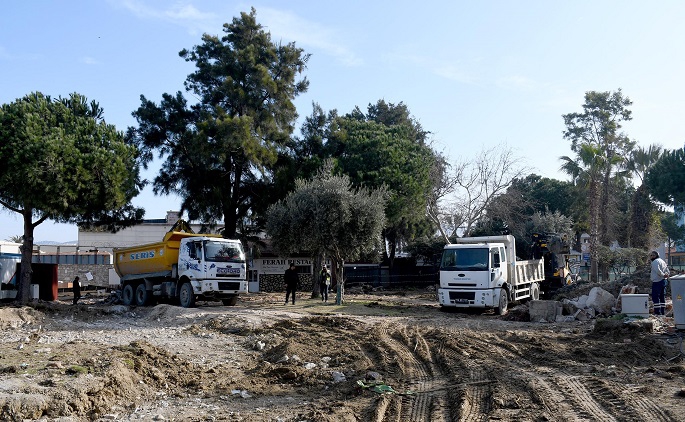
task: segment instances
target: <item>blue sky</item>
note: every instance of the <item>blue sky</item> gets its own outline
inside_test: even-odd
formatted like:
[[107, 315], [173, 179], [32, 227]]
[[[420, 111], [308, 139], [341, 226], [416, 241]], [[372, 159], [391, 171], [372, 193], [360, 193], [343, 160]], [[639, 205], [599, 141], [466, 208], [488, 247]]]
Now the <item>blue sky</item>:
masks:
[[[140, 94], [158, 103], [162, 94], [183, 91], [183, 81], [194, 69], [177, 55], [180, 50], [200, 44], [202, 33], [221, 34], [222, 24], [254, 6], [258, 21], [270, 31], [274, 41], [293, 42], [312, 55], [306, 73], [311, 89], [295, 101], [301, 117], [310, 114], [312, 101], [344, 113], [382, 99], [394, 103], [404, 102], [426, 130], [431, 130], [435, 147], [454, 159], [473, 157], [482, 149], [504, 144], [514, 150], [535, 174], [566, 180], [559, 170], [559, 156], [571, 154], [568, 141], [563, 140], [563, 114], [581, 110], [585, 91], [614, 91], [620, 88], [633, 102], [633, 120], [624, 124], [624, 131], [642, 146], [656, 143], [673, 150], [685, 144], [685, 129], [680, 118], [685, 108], [685, 56], [681, 51], [685, 38], [685, 3], [678, 1], [473, 1], [262, 1], [255, 2], [134, 0], [36, 1], [4, 2], [0, 19], [0, 103], [8, 103], [36, 90], [55, 97], [76, 91], [101, 104], [106, 120], [123, 131], [136, 123], [131, 114], [140, 104]], [[164, 218], [166, 211], [180, 208], [177, 197], [155, 197], [149, 188], [133, 201], [146, 209], [146, 218]], [[68, 241], [77, 239], [76, 227], [45, 222], [36, 229], [36, 241]], [[0, 213], [0, 239], [22, 234], [22, 221], [4, 209]]]

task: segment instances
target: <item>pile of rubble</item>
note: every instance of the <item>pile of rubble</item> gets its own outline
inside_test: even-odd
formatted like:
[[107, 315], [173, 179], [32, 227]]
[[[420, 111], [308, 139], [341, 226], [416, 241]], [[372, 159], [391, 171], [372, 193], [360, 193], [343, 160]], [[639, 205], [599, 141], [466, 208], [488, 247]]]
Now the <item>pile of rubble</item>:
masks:
[[[670, 297], [666, 296], [666, 307], [664, 316], [654, 316], [651, 297], [648, 293], [651, 289], [651, 283], [644, 282], [643, 274], [639, 273], [625, 279], [610, 283], [606, 283], [601, 287], [597, 285], [592, 286], [586, 285], [575, 292], [584, 294], [569, 295], [573, 291], [569, 289], [562, 294], [556, 296], [554, 300], [540, 300], [532, 301], [516, 307], [511, 310], [511, 319], [527, 320], [532, 322], [549, 323], [559, 323], [579, 321], [588, 321], [600, 318], [639, 323], [645, 330], [653, 332], [670, 332], [674, 329], [672, 301]], [[635, 280], [638, 283], [628, 283]]]

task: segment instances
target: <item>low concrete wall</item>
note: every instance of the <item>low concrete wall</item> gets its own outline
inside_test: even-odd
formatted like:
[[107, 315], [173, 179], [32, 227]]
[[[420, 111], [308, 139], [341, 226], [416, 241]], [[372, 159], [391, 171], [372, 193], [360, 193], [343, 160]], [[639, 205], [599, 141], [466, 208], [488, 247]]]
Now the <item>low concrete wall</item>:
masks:
[[[107, 264], [58, 264], [58, 279], [60, 282], [59, 288], [69, 288], [75, 276], [79, 276], [80, 280], [79, 281], [82, 287], [93, 286], [104, 288], [109, 287], [109, 269], [114, 267], [113, 265]], [[93, 276], [93, 280], [88, 281], [86, 275], [89, 271]]]
[[[285, 292], [285, 287], [284, 274], [259, 274], [259, 292]], [[297, 288], [297, 291], [304, 291], [311, 292], [313, 289], [313, 276], [310, 274], [298, 274], [299, 280]]]

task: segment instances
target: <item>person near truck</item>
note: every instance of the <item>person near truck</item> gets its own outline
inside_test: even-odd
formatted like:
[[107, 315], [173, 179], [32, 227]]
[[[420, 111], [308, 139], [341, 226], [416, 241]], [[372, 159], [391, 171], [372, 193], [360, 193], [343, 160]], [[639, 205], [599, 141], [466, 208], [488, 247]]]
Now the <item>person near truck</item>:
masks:
[[73, 305], [77, 305], [78, 300], [81, 298], [81, 289], [79, 281], [80, 280], [78, 276], [76, 276], [72, 282], [73, 301]]
[[665, 293], [667, 282], [667, 278], [669, 275], [668, 267], [665, 261], [659, 257], [659, 253], [655, 251], [650, 252], [651, 266], [650, 279], [652, 283], [652, 294], [651, 292], [654, 308], [654, 315], [664, 315], [665, 303]]
[[298, 274], [296, 270], [296, 266], [294, 262], [291, 262], [289, 268], [285, 272], [284, 278], [285, 278], [286, 290], [285, 305], [287, 305], [290, 296], [292, 293], [292, 304], [295, 304], [296, 289], [298, 281]]
[[328, 270], [326, 265], [323, 265], [320, 274], [320, 292], [323, 303], [328, 301], [328, 291], [331, 281], [331, 275]]

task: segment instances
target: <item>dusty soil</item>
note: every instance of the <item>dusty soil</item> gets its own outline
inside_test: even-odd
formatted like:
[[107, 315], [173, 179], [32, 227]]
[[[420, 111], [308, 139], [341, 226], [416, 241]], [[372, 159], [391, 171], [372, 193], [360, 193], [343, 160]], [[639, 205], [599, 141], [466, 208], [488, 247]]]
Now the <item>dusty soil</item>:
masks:
[[434, 292], [420, 291], [347, 294], [345, 305], [324, 304], [299, 292], [297, 305], [283, 305], [281, 294], [249, 294], [233, 307], [207, 302], [189, 310], [168, 304], [142, 308], [108, 305], [87, 296], [78, 306], [70, 306], [68, 296], [51, 303], [39, 303], [26, 307], [0, 306], [0, 420], [85, 421], [89, 420], [242, 421], [678, 421], [685, 415], [685, 370], [680, 333], [648, 332], [595, 321], [547, 324], [518, 321], [488, 313], [442, 312], [434, 299]]

